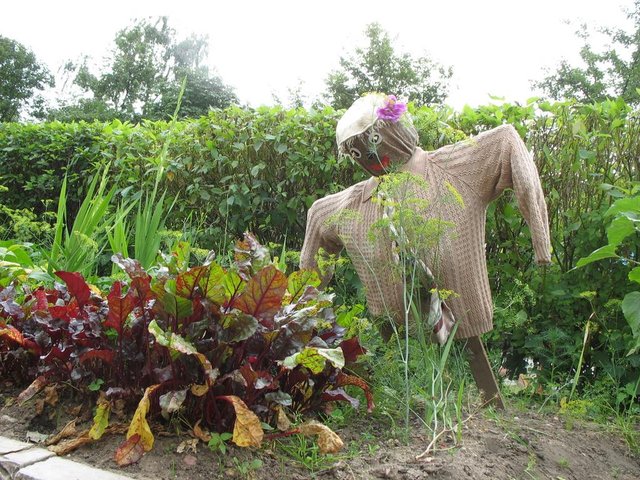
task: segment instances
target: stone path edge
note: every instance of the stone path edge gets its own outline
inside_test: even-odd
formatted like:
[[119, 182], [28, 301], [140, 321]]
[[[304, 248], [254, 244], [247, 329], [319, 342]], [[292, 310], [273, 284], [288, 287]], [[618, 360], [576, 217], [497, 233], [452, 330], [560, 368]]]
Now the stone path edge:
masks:
[[85, 480], [89, 478], [93, 480], [132, 480], [129, 477], [103, 470], [70, 460], [58, 457], [53, 453], [34, 444], [23, 442], [0, 436], [0, 480]]

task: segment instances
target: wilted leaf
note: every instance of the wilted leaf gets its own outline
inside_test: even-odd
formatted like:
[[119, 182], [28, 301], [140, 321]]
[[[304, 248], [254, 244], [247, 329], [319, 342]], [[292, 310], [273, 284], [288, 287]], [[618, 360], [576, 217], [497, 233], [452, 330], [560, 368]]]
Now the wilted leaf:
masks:
[[136, 435], [139, 437], [138, 442], [140, 444], [144, 451], [149, 451], [153, 448], [154, 438], [146, 418], [148, 412], [150, 407], [150, 402], [149, 395], [160, 385], [156, 384], [147, 388], [142, 398], [139, 403], [129, 427], [127, 434], [127, 439], [129, 439]]
[[238, 309], [260, 320], [269, 319], [275, 315], [281, 307], [282, 299], [287, 287], [287, 280], [286, 276], [272, 265], [269, 265], [258, 272], [249, 280], [245, 289], [234, 305]]
[[67, 454], [83, 445], [93, 442], [93, 439], [89, 437], [87, 429], [81, 435], [76, 438], [64, 441], [56, 445], [52, 445], [48, 447], [49, 450], [55, 453], [60, 456], [67, 455]]
[[89, 299], [91, 294], [91, 291], [83, 276], [80, 273], [74, 272], [56, 271], [55, 275], [62, 279], [66, 283], [69, 294], [76, 298], [77, 303], [81, 307], [85, 305]]
[[201, 440], [206, 443], [211, 439], [211, 435], [208, 431], [201, 428], [200, 425], [201, 420], [198, 420], [194, 426], [193, 429], [193, 433], [195, 437]]
[[43, 398], [39, 398], [34, 401], [34, 411], [36, 415], [40, 415], [43, 413], [44, 409], [45, 403]]
[[126, 439], [117, 449], [114, 456], [114, 459], [118, 466], [126, 466], [137, 462], [141, 459], [145, 452], [145, 450], [141, 442], [141, 436], [137, 433]]
[[200, 397], [207, 393], [209, 390], [209, 385], [205, 384], [206, 385], [192, 384], [190, 388], [191, 393], [196, 397]]
[[175, 452], [180, 454], [186, 452], [191, 452], [196, 453], [198, 439], [196, 438], [194, 439], [190, 439], [182, 441], [178, 446]]
[[276, 405], [275, 410], [276, 408], [276, 425], [279, 431], [288, 431], [291, 427], [292, 423], [290, 419], [289, 419], [284, 411], [283, 407], [280, 405]]
[[50, 445], [56, 444], [63, 439], [76, 435], [77, 431], [76, 426], [76, 418], [66, 424], [61, 431], [54, 435], [50, 437], [45, 441], [45, 445], [49, 446]]
[[317, 441], [320, 453], [324, 454], [331, 453], [337, 453], [343, 448], [344, 444], [340, 437], [334, 432], [326, 426], [315, 421], [311, 421], [298, 427], [299, 432], [304, 435], [310, 436], [317, 435]]
[[246, 405], [239, 397], [232, 395], [216, 397], [231, 403], [235, 411], [236, 417], [232, 439], [235, 444], [241, 447], [260, 447], [264, 434], [260, 421], [256, 414], [249, 409]]
[[18, 395], [18, 402], [21, 406], [25, 402], [29, 400], [43, 389], [48, 383], [48, 382], [43, 374], [34, 380], [27, 388]]
[[110, 401], [102, 400], [98, 402], [95, 415], [93, 418], [93, 424], [89, 432], [89, 435], [92, 439], [97, 440], [101, 438], [105, 431], [109, 423], [109, 418], [111, 407]]
[[179, 410], [186, 398], [187, 390], [183, 389], [185, 390], [171, 391], [164, 394], [159, 397], [159, 404], [161, 408], [161, 413], [164, 418], [169, 418], [170, 414], [175, 412]]
[[55, 406], [58, 402], [59, 396], [58, 398], [57, 387], [56, 385], [49, 385], [44, 388], [44, 399], [45, 403], [51, 406]]

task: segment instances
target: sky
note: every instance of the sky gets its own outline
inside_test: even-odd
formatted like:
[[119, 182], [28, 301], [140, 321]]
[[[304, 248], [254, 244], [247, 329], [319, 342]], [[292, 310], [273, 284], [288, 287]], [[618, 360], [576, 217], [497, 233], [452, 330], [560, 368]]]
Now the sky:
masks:
[[448, 0], [436, 2], [428, 0], [379, 0], [269, 1], [250, 0], [216, 1], [112, 0], [108, 2], [23, 0], [3, 2], [0, 17], [0, 35], [16, 40], [29, 48], [54, 73], [68, 60], [88, 55], [98, 61], [108, 55], [117, 31], [131, 25], [135, 18], [166, 15], [179, 40], [193, 33], [209, 36], [209, 63], [228, 85], [233, 86], [241, 102], [254, 106], [273, 103], [274, 94], [286, 102], [288, 89], [300, 85], [302, 93], [312, 100], [322, 92], [327, 75], [338, 67], [339, 57], [351, 54], [357, 45], [364, 45], [364, 31], [368, 23], [377, 22], [391, 35], [397, 52], [408, 52], [416, 57], [425, 55], [442, 64], [453, 67], [448, 104], [458, 108], [490, 103], [490, 95], [521, 103], [537, 94], [530, 82], [544, 77], [546, 68], [553, 70], [563, 58], [576, 63], [581, 42], [574, 34], [580, 22], [592, 26], [621, 27], [628, 24], [624, 8], [630, 8], [633, 0]]

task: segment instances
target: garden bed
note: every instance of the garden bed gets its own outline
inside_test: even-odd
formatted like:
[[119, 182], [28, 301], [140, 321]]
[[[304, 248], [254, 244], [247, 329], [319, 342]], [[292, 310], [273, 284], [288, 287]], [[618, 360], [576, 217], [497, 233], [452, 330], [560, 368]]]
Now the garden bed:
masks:
[[[417, 425], [413, 425], [408, 443], [401, 440], [401, 431], [394, 429], [389, 420], [376, 414], [351, 415], [344, 421], [330, 424], [346, 443], [343, 450], [335, 455], [320, 455], [314, 440], [296, 436], [265, 441], [260, 449], [239, 448], [229, 443], [225, 453], [211, 451], [206, 444], [194, 438], [185, 425], [180, 433], [166, 424], [155, 424], [151, 426], [157, 434], [154, 448], [133, 465], [118, 469], [113, 454], [124, 438], [124, 433], [107, 434], [98, 441], [75, 449], [67, 458], [138, 479], [205, 479], [216, 478], [293, 479], [320, 478], [353, 479], [487, 478], [498, 479], [527, 478], [550, 479], [640, 479], [640, 458], [630, 452], [627, 444], [617, 435], [603, 426], [536, 412], [532, 410], [519, 410], [512, 406], [504, 414], [486, 410], [472, 416], [465, 423], [460, 444], [452, 449], [449, 440], [443, 439], [439, 451], [418, 461], [414, 458], [425, 450], [431, 439]], [[19, 440], [42, 440], [58, 432], [70, 420], [76, 418], [78, 432], [91, 426], [91, 409], [87, 410], [78, 399], [61, 399], [53, 406], [47, 404], [41, 414], [36, 414], [38, 397], [22, 406], [15, 401], [18, 391], [7, 384], [0, 386], [0, 431], [2, 435]]]

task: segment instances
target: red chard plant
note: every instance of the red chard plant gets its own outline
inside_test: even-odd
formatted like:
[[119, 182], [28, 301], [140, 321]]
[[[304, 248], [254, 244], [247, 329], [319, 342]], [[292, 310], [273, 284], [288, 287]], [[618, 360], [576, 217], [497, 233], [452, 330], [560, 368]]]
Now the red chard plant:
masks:
[[178, 410], [202, 431], [233, 432], [233, 441], [239, 446], [259, 446], [264, 435], [261, 422], [273, 423], [283, 409], [299, 412], [315, 411], [327, 401], [345, 401], [358, 408], [358, 401], [344, 390], [348, 384], [363, 389], [369, 411], [373, 408], [372, 394], [363, 379], [345, 372], [366, 352], [355, 338], [345, 339], [345, 329], [336, 323], [331, 294], [319, 291], [320, 280], [314, 271], [301, 270], [287, 276], [271, 262], [269, 251], [248, 233], [236, 246], [232, 267], [224, 268], [209, 257], [201, 266], [179, 268], [171, 259], [152, 276], [135, 260], [116, 255], [111, 259], [129, 276], [126, 282], [114, 281], [106, 296], [88, 284], [78, 272], [55, 272], [62, 282], [51, 289], [28, 289], [19, 297], [13, 284], [0, 291], [0, 374], [29, 386], [18, 399], [26, 402], [47, 385], [68, 381], [87, 394], [100, 389], [93, 426], [77, 445], [98, 439], [108, 427], [109, 412], [117, 400], [137, 406], [124, 441], [116, 453], [116, 461], [123, 466], [136, 461], [154, 445], [147, 415], [169, 417]]

